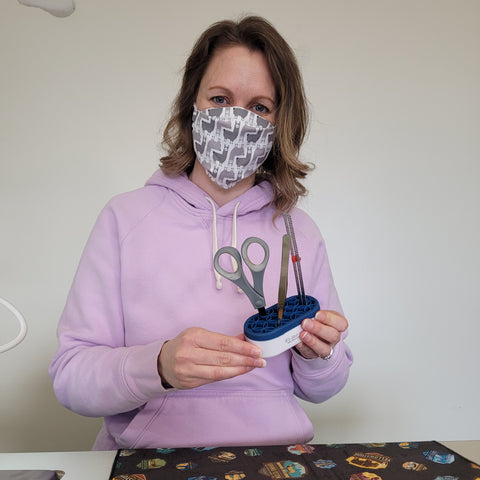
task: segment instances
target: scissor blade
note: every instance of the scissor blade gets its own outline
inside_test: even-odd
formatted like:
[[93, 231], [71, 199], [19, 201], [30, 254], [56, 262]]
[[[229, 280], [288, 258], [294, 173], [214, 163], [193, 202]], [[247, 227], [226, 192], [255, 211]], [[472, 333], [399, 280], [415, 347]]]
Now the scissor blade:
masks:
[[282, 236], [282, 246], [281, 269], [280, 280], [279, 284], [278, 297], [278, 324], [280, 324], [283, 317], [285, 302], [287, 293], [288, 281], [288, 266], [289, 262], [290, 242], [290, 236], [287, 234]]

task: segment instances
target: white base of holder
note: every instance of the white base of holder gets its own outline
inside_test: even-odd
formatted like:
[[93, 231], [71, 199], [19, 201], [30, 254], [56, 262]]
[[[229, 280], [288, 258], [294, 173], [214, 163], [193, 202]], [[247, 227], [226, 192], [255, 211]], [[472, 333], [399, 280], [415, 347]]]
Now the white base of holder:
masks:
[[255, 340], [246, 337], [247, 341], [259, 347], [262, 351], [262, 357], [267, 358], [275, 356], [293, 347], [297, 344], [300, 343], [299, 336], [302, 330], [301, 325], [298, 325], [285, 332], [281, 335], [272, 339], [263, 341]]

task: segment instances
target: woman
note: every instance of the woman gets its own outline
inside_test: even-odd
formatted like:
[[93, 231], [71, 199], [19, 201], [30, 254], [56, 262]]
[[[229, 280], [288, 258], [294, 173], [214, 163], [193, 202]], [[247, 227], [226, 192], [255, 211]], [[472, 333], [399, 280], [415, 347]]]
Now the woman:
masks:
[[[224, 21], [213, 25], [200, 37], [187, 61], [182, 85], [163, 137], [168, 153], [161, 161], [161, 167], [141, 189], [113, 198], [101, 213], [87, 243], [58, 328], [59, 347], [50, 368], [57, 397], [68, 408], [83, 415], [106, 417], [94, 449], [282, 444], [307, 442], [313, 438], [313, 427], [294, 396], [313, 402], [323, 402], [344, 387], [352, 359], [344, 340], [348, 324], [342, 313], [321, 235], [311, 219], [294, 205], [305, 190], [301, 183], [309, 168], [297, 159], [307, 125], [306, 103], [296, 60], [288, 45], [271, 25], [259, 17], [247, 17], [239, 22]], [[286, 232], [280, 212], [290, 212], [300, 250], [306, 293], [318, 299], [322, 310], [302, 323], [301, 341], [295, 348], [264, 361], [260, 349], [246, 341], [242, 333], [244, 321], [255, 313], [246, 295], [215, 272], [212, 258], [220, 246], [241, 244], [246, 237], [259, 236], [269, 245], [271, 260], [265, 272], [264, 290], [267, 306], [277, 302], [282, 235]], [[226, 137], [236, 139], [231, 148], [218, 149]], [[254, 124], [256, 135], [244, 134]]]

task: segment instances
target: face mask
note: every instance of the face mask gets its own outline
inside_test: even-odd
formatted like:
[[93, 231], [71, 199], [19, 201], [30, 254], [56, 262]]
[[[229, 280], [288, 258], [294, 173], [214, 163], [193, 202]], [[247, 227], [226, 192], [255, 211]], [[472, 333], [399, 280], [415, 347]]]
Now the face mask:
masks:
[[193, 144], [195, 152], [200, 163], [204, 167], [209, 178], [222, 188], [228, 189], [234, 186], [238, 182], [254, 173], [265, 161], [272, 147], [274, 130], [274, 125], [252, 111], [239, 107], [229, 107], [211, 108], [200, 112], [195, 105], [192, 122]]

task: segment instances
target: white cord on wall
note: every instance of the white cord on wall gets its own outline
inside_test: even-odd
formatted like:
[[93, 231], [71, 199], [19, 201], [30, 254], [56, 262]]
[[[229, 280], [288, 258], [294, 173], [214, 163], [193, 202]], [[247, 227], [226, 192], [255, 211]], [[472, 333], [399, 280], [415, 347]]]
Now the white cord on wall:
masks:
[[31, 7], [37, 7], [57, 17], [66, 17], [70, 15], [74, 12], [75, 8], [75, 4], [74, 0], [18, 0], [20, 4]]
[[27, 331], [27, 325], [25, 320], [22, 314], [10, 303], [0, 297], [0, 304], [4, 305], [9, 311], [13, 313], [20, 325], [20, 331], [18, 335], [11, 341], [5, 344], [0, 346], [0, 353], [5, 352], [13, 348], [19, 344], [25, 338]]

